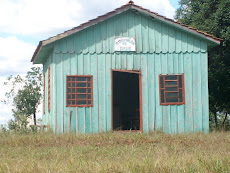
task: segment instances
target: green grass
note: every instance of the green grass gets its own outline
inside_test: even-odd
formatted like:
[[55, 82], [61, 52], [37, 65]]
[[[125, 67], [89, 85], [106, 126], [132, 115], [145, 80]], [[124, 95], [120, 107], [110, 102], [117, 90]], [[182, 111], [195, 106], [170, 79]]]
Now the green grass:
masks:
[[176, 135], [169, 135], [158, 132], [148, 134], [115, 132], [111, 133], [84, 135], [74, 135], [68, 134], [60, 135], [56, 135], [49, 133], [42, 133], [25, 135], [19, 134], [0, 134], [0, 172], [89, 172], [132, 172], [136, 173], [145, 172], [214, 172], [218, 173], [223, 172], [230, 172], [230, 133], [224, 132], [214, 132], [206, 135], [201, 133]]

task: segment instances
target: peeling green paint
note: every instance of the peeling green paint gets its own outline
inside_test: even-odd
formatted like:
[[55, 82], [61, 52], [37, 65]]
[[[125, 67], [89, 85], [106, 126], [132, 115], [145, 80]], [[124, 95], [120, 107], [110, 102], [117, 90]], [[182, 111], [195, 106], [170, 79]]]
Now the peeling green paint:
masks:
[[[69, 128], [71, 132], [84, 133], [95, 133], [109, 131], [111, 130], [111, 69], [134, 70], [141, 70], [142, 82], [142, 108], [143, 132], [148, 132], [152, 130], [161, 130], [166, 133], [176, 133], [202, 131], [208, 132], [209, 128], [208, 111], [208, 94], [207, 43], [189, 34], [140, 14], [135, 13], [128, 11], [111, 18], [89, 28], [53, 43], [54, 48], [47, 58], [43, 65], [46, 76], [50, 64], [51, 68], [51, 111], [48, 113], [48, 105], [45, 106], [45, 115], [43, 115], [43, 123], [51, 126], [52, 130], [57, 133], [61, 133], [68, 132]], [[93, 75], [93, 107], [66, 108], [66, 75]], [[180, 105], [160, 106], [159, 101], [159, 74], [181, 74], [184, 73], [185, 85], [185, 105]], [[136, 41], [136, 52], [114, 52], [114, 38], [118, 36], [129, 37], [135, 37]], [[46, 95], [45, 102], [48, 103], [47, 93], [48, 89], [48, 85], [46, 85]], [[46, 77], [46, 84], [48, 81], [48, 77]], [[70, 115], [70, 124], [68, 123]]]

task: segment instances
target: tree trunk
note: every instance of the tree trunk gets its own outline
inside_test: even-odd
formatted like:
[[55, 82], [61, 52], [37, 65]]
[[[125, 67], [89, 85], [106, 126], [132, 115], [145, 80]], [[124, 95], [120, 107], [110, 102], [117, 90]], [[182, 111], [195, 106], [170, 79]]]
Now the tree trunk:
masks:
[[34, 112], [33, 117], [34, 115], [33, 119], [34, 117], [34, 125], [36, 125], [36, 112]]
[[225, 117], [223, 121], [223, 130], [225, 126], [225, 122], [227, 118], [228, 112], [226, 112]]
[[218, 126], [217, 119], [217, 114], [215, 110], [214, 115], [215, 121], [216, 129], [216, 131]]

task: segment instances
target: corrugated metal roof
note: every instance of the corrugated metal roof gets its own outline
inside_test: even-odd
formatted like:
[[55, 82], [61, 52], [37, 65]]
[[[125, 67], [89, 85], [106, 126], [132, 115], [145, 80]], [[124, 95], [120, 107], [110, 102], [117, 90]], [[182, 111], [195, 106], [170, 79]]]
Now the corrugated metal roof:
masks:
[[129, 1], [126, 5], [121, 6], [121, 7], [114, 10], [98, 17], [80, 25], [55, 36], [39, 42], [39, 44], [37, 47], [31, 60], [31, 62], [34, 62], [35, 59], [40, 50], [41, 50], [42, 46], [44, 46], [53, 42], [60, 39], [73, 34], [80, 31], [81, 30], [89, 27], [96, 24], [109, 18], [124, 11], [129, 9], [133, 9], [141, 12], [147, 15], [149, 15], [157, 19], [180, 28], [187, 31], [205, 38], [209, 40], [218, 44], [223, 40], [214, 36], [204, 32], [197, 29], [173, 20], [159, 14], [151, 11], [140, 6], [135, 5], [133, 1]]

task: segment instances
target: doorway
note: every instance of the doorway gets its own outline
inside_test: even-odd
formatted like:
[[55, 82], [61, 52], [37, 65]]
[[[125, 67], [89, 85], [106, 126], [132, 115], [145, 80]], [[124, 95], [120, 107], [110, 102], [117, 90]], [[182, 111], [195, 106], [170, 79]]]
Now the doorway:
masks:
[[139, 71], [124, 71], [112, 70], [112, 126], [113, 130], [120, 130], [125, 131], [127, 130], [138, 131], [142, 129], [141, 126], [141, 86], [140, 88], [141, 75]]

